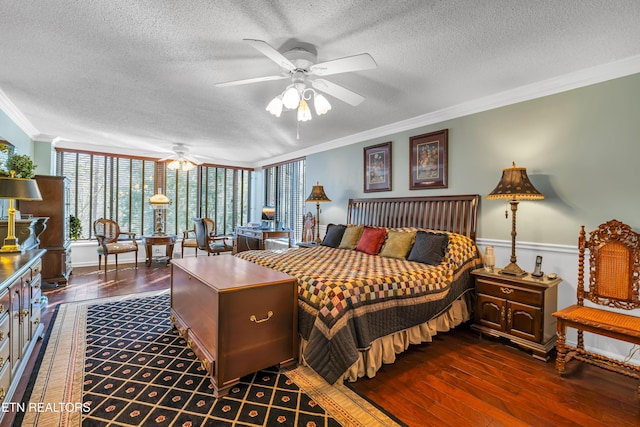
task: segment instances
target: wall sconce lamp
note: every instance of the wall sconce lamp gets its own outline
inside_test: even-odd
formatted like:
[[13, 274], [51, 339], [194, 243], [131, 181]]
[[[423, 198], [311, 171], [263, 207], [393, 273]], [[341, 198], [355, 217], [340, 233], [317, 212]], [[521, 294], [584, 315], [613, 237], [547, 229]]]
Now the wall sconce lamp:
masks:
[[4, 177], [0, 178], [0, 198], [9, 199], [8, 220], [8, 232], [3, 245], [0, 249], [0, 253], [23, 252], [15, 236], [15, 216], [16, 210], [14, 206], [14, 200], [43, 200], [36, 180], [32, 179], [14, 178], [14, 171], [11, 171], [11, 177]]
[[320, 243], [321, 241], [319, 235], [319, 231], [320, 217], [319, 219], [320, 211], [320, 202], [332, 202], [325, 193], [322, 185], [317, 184], [313, 186], [312, 190], [305, 202], [316, 202], [317, 211], [316, 230], [316, 237], [315, 242]]
[[153, 235], [160, 236], [166, 235], [165, 229], [166, 219], [166, 209], [172, 202], [162, 193], [162, 189], [159, 188], [157, 194], [150, 197], [149, 202], [154, 212], [154, 230]]
[[[504, 169], [501, 179], [496, 187], [491, 193], [485, 197], [490, 200], [499, 199], [508, 200], [511, 206], [512, 218], [512, 227], [511, 236], [512, 238], [510, 263], [499, 272], [505, 274], [519, 276], [525, 275], [527, 273], [516, 264], [516, 211], [520, 200], [540, 200], [544, 199], [544, 195], [537, 190], [530, 181], [526, 172], [526, 168], [518, 168], [514, 162], [511, 168]], [[508, 218], [508, 210], [505, 210], [505, 217]]]

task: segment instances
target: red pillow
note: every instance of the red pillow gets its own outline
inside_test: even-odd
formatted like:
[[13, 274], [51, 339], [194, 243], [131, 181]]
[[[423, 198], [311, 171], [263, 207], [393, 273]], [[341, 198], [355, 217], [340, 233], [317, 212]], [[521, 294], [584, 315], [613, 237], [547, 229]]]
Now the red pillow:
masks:
[[355, 249], [357, 251], [373, 255], [377, 255], [385, 241], [387, 232], [386, 228], [377, 228], [365, 226], [361, 237]]

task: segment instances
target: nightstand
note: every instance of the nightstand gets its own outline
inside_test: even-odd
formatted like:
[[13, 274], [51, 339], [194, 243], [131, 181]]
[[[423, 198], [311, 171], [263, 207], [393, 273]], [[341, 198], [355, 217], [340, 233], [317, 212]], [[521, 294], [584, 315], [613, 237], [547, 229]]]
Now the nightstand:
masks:
[[540, 278], [534, 277], [529, 274], [522, 276], [516, 276], [501, 274], [499, 269], [489, 272], [482, 268], [475, 270], [471, 273], [475, 280], [476, 291], [475, 322], [471, 328], [489, 336], [506, 338], [518, 346], [533, 352], [533, 357], [545, 361], [549, 360], [549, 353], [555, 348], [557, 320], [551, 315], [557, 308], [557, 293], [558, 285], [563, 280], [559, 278], [549, 279], [546, 275]]
[[320, 243], [314, 242], [297, 242], [296, 245], [300, 248], [310, 248], [318, 246], [320, 246]]

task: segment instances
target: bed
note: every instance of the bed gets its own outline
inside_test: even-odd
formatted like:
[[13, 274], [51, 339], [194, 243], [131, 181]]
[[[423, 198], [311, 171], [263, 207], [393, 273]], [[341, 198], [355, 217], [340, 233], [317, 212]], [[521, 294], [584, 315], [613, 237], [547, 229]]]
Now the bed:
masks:
[[[360, 240], [385, 233], [382, 249], [374, 253], [360, 247], [360, 241], [357, 248], [325, 246], [306, 248], [241, 252], [236, 256], [291, 275], [298, 278], [299, 331], [301, 337], [300, 361], [308, 365], [330, 383], [346, 380], [353, 381], [362, 376], [372, 377], [384, 363], [393, 363], [397, 354], [407, 349], [409, 345], [431, 341], [434, 334], [446, 331], [470, 319], [470, 298], [473, 288], [470, 271], [480, 266], [481, 262], [475, 239], [479, 195], [462, 195], [458, 196], [353, 199], [349, 200], [346, 225], [329, 225], [325, 240], [336, 232], [336, 228], [345, 229], [344, 236], [363, 228]], [[411, 248], [406, 259], [390, 255], [384, 244], [399, 236], [405, 240], [411, 233], [417, 249], [423, 242], [444, 241], [442, 260], [434, 265], [416, 261]]]

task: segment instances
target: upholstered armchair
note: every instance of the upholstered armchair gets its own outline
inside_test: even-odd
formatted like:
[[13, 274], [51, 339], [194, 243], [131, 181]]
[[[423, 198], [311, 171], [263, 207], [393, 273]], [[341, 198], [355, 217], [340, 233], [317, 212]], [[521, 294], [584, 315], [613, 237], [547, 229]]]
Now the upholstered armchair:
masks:
[[222, 252], [232, 251], [233, 247], [228, 244], [229, 236], [215, 236], [215, 222], [209, 218], [193, 218], [195, 225], [195, 229], [197, 248], [201, 250], [206, 251], [208, 256], [212, 254], [216, 255]]
[[101, 218], [95, 221], [93, 225], [95, 235], [98, 241], [98, 246], [97, 251], [99, 259], [99, 269], [101, 269], [101, 264], [102, 256], [105, 256], [105, 273], [107, 270], [107, 260], [109, 255], [114, 254], [116, 270], [118, 266], [118, 254], [130, 252], [135, 252], [135, 265], [137, 269], [138, 247], [135, 237], [135, 233], [121, 231], [119, 225], [113, 220]]

